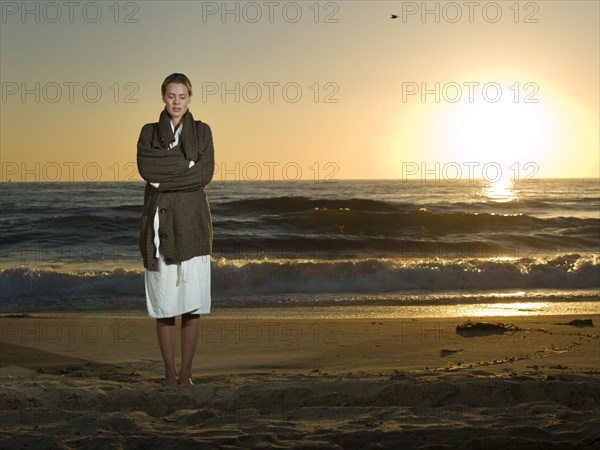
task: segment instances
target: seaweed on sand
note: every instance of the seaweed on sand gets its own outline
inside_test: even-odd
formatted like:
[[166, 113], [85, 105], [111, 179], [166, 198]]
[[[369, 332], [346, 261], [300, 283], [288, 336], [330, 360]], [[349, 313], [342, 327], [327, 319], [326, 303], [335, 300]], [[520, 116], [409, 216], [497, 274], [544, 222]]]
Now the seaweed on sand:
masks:
[[460, 325], [457, 325], [456, 332], [461, 335], [470, 335], [468, 336], [476, 335], [503, 334], [507, 332], [513, 332], [520, 331], [522, 329], [511, 323], [506, 324], [498, 322], [494, 323], [490, 322], [474, 322], [468, 321]]

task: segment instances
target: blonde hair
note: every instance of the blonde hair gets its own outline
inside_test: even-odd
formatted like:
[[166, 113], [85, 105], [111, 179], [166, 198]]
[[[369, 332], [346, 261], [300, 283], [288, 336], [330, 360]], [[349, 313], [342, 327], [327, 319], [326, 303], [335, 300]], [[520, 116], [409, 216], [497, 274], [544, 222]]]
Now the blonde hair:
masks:
[[171, 83], [176, 83], [185, 85], [187, 89], [190, 96], [192, 96], [192, 86], [190, 81], [188, 77], [181, 73], [173, 73], [165, 78], [162, 84], [161, 88], [161, 92], [163, 96], [166, 94], [166, 90], [167, 86]]

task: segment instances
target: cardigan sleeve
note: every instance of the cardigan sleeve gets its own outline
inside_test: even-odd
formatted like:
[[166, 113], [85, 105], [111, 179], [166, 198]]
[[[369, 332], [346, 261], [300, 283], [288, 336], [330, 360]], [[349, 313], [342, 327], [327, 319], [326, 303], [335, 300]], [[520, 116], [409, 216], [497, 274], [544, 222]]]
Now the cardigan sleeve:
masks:
[[214, 157], [214, 147], [211, 128], [208, 124], [201, 122], [197, 122], [199, 134], [197, 135], [202, 136], [202, 149], [199, 159], [194, 166], [186, 170], [180, 175], [174, 178], [161, 183], [158, 189], [160, 192], [179, 191], [190, 191], [198, 189], [205, 186], [210, 183], [213, 177], [215, 168]]
[[189, 166], [189, 161], [185, 159], [183, 152], [178, 148], [173, 148], [170, 152], [160, 148], [153, 148], [151, 144], [153, 129], [153, 124], [150, 123], [143, 126], [137, 144], [137, 162], [138, 170], [142, 178], [148, 182], [161, 183], [175, 179], [183, 175]]

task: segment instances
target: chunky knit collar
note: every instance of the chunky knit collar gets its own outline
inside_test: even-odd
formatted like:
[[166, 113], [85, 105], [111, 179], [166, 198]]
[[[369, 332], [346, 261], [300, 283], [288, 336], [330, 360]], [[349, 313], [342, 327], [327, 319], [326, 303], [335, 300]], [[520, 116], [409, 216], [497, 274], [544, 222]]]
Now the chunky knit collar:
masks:
[[[196, 134], [195, 122], [189, 108], [181, 119], [182, 130], [179, 144], [187, 160], [197, 161], [199, 158], [199, 141]], [[171, 143], [175, 141], [175, 137], [171, 125], [171, 118], [165, 106], [160, 115], [158, 125], [158, 136], [160, 144], [163, 148], [168, 148]]]

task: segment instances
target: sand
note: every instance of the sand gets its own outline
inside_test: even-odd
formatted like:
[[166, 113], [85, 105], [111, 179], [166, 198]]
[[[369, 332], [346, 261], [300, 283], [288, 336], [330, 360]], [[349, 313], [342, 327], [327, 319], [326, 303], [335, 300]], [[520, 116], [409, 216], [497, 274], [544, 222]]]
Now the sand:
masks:
[[[538, 449], [600, 448], [600, 345], [598, 316], [560, 316], [430, 319], [302, 319], [274, 320], [201, 317], [202, 329], [195, 361], [193, 387], [163, 387], [163, 368], [152, 319], [79, 317], [1, 318], [0, 448], [103, 448], [154, 448], [401, 449], [497, 448]], [[477, 331], [459, 335], [455, 327], [469, 320], [511, 323], [520, 329], [505, 332]], [[573, 319], [593, 319], [593, 327], [568, 325]]]

